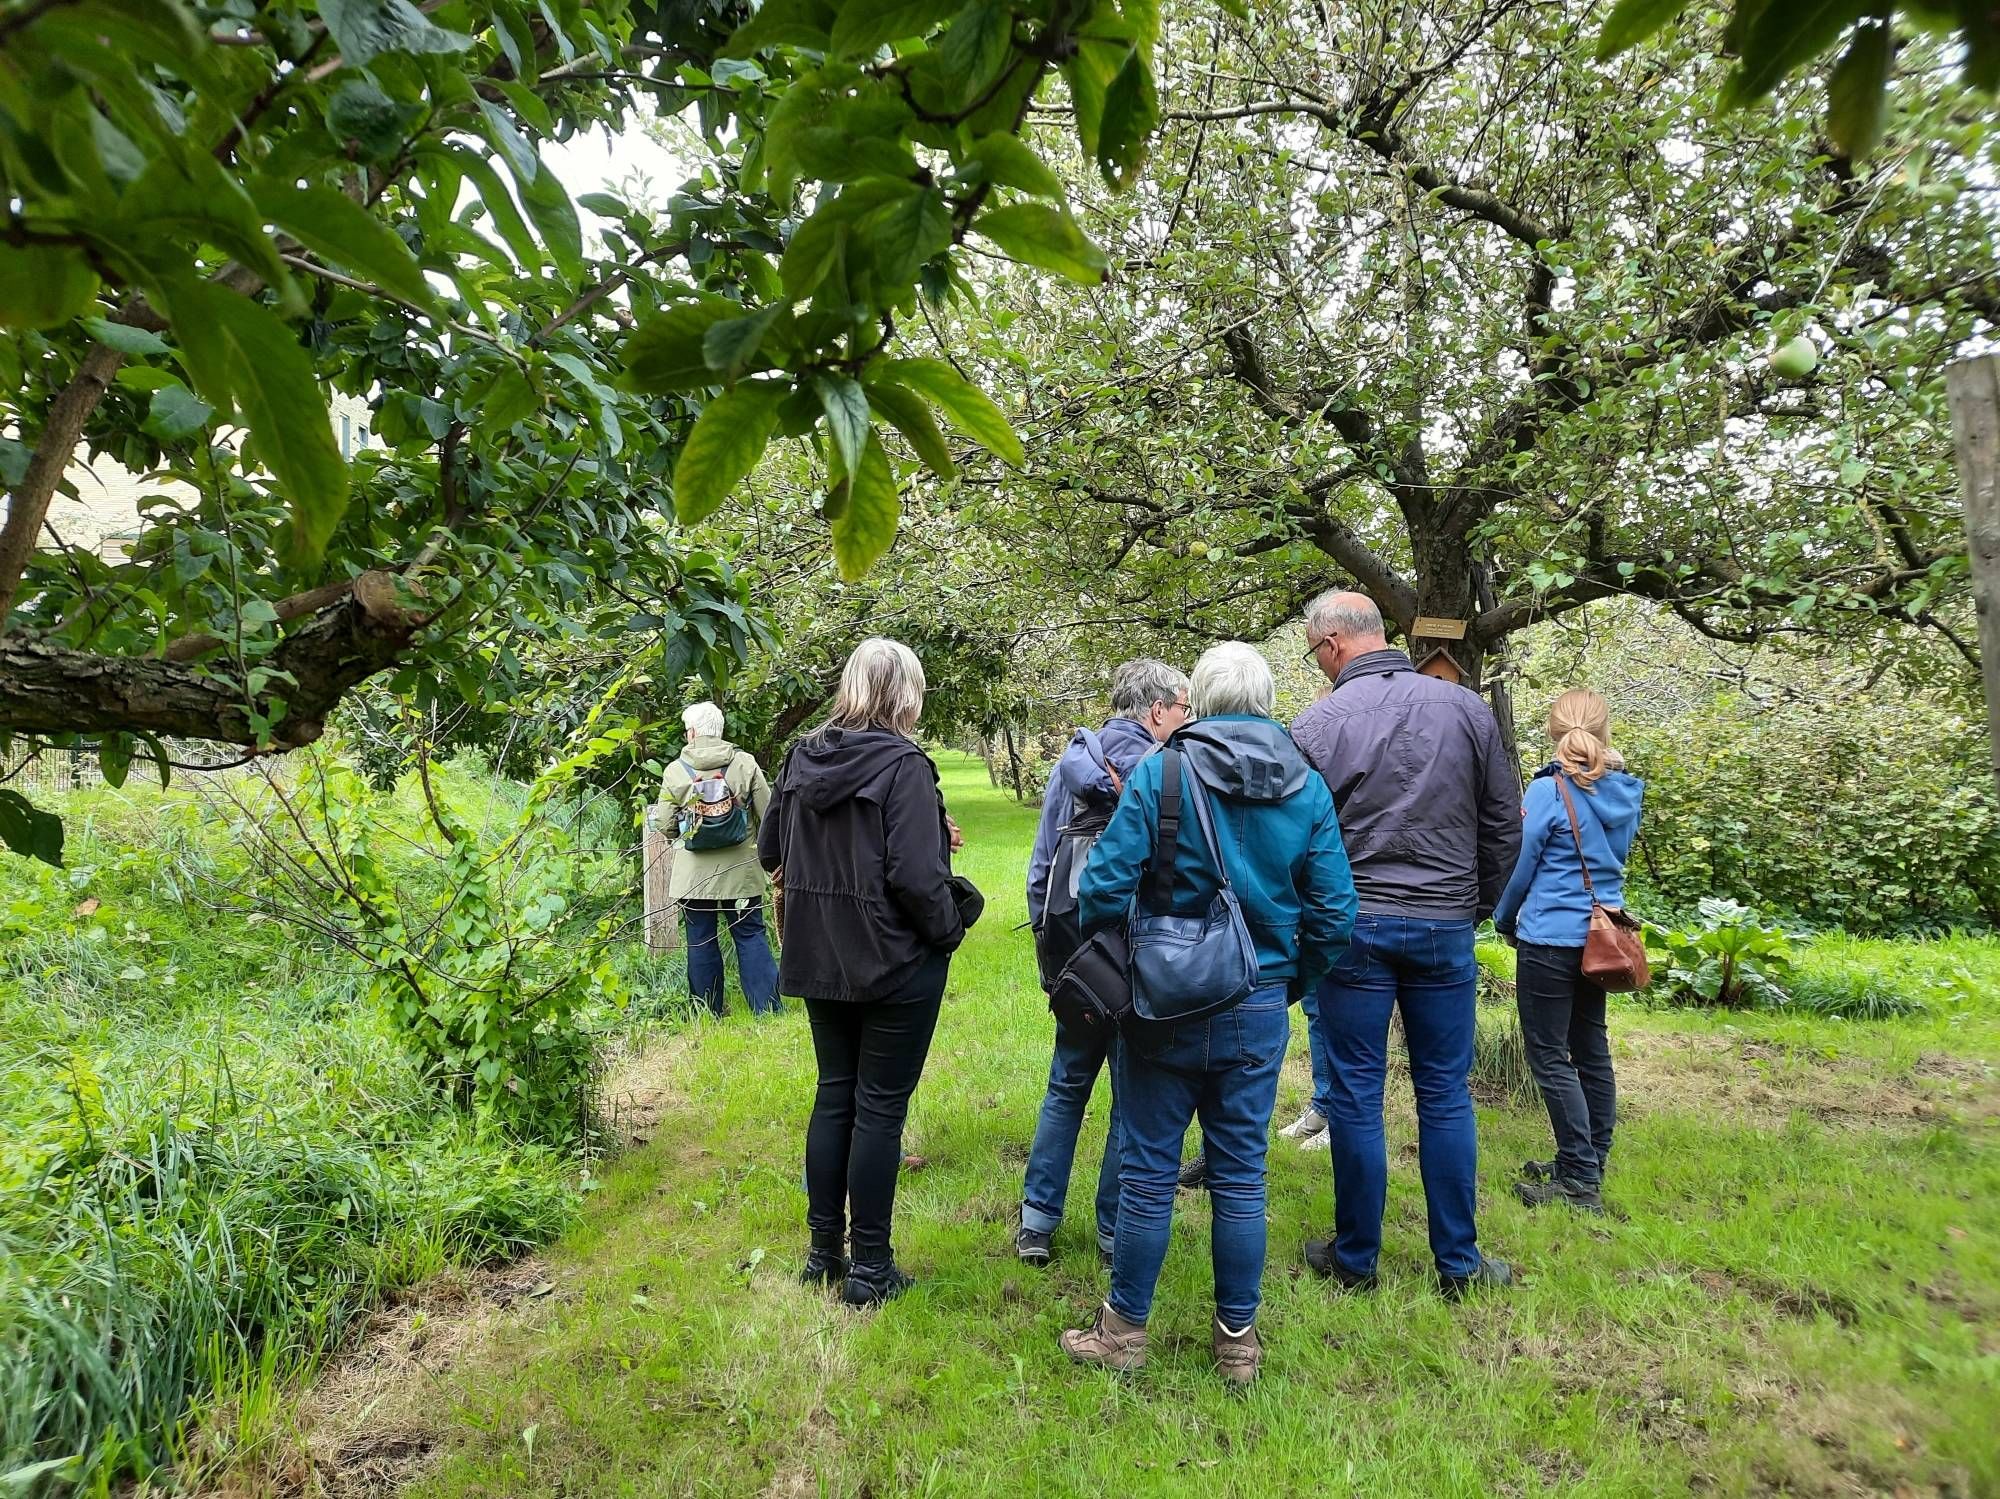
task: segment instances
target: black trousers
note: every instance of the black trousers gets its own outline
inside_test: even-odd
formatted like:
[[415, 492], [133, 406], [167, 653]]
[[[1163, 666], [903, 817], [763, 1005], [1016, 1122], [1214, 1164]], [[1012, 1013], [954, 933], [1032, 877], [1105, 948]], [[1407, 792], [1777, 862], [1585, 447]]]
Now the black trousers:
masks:
[[838, 1250], [845, 1229], [850, 1232], [852, 1257], [858, 1263], [879, 1264], [891, 1261], [891, 1223], [907, 1111], [929, 1051], [948, 971], [949, 953], [939, 952], [926, 961], [898, 995], [870, 1001], [806, 999], [819, 1073], [818, 1088], [806, 1140], [807, 1222], [814, 1244]]
[[1517, 1002], [1529, 1065], [1544, 1098], [1556, 1140], [1556, 1177], [1590, 1187], [1598, 1186], [1612, 1143], [1616, 1114], [1616, 1087], [1607, 1031], [1605, 990], [1581, 977], [1582, 948], [1521, 943], [1517, 949]]

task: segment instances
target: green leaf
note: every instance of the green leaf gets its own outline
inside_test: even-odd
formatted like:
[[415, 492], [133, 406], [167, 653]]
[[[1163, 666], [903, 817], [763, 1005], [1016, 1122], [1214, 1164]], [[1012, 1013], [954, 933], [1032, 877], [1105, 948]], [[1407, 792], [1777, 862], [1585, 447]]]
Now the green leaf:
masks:
[[129, 735], [112, 733], [104, 736], [100, 742], [98, 755], [100, 772], [106, 784], [115, 789], [122, 787], [127, 777], [132, 756], [132, 741]]
[[463, 146], [452, 146], [449, 150], [453, 160], [478, 189], [480, 199], [492, 218], [497, 231], [523, 269], [534, 271], [544, 264], [540, 248], [498, 174], [486, 159], [477, 152]]
[[390, 162], [400, 154], [412, 126], [424, 113], [422, 106], [395, 101], [371, 79], [356, 78], [342, 84], [328, 99], [325, 116], [330, 132], [343, 143], [350, 143], [363, 161], [380, 164]]
[[788, 384], [747, 382], [735, 386], [708, 403], [695, 424], [677, 462], [674, 479], [676, 513], [682, 524], [693, 524], [714, 513], [735, 486], [751, 471], [769, 441], [779, 404], [790, 391]]
[[532, 181], [538, 175], [540, 164], [536, 152], [520, 133], [507, 113], [491, 102], [482, 98], [477, 100], [485, 125], [484, 134], [506, 160], [517, 179], [524, 183]]
[[60, 816], [36, 808], [20, 793], [9, 788], [0, 788], [0, 842], [16, 854], [36, 859], [59, 868], [63, 861], [64, 828]]
[[227, 252], [259, 275], [292, 316], [304, 310], [304, 303], [270, 236], [265, 233], [259, 209], [238, 179], [203, 149], [186, 149], [157, 157], [125, 196], [123, 206], [129, 216], [124, 232], [150, 235], [163, 228], [191, 233]]
[[171, 346], [156, 333], [126, 324], [117, 323], [104, 318], [91, 316], [81, 319], [82, 327], [98, 342], [129, 356], [147, 356], [171, 353]]
[[197, 389], [218, 411], [236, 410], [250, 430], [258, 457], [269, 467], [290, 505], [293, 522], [293, 550], [301, 562], [317, 561], [346, 509], [348, 472], [338, 449], [321, 384], [309, 356], [287, 326], [262, 305], [207, 282], [189, 278], [166, 289], [170, 321]]
[[540, 409], [541, 398], [533, 383], [520, 367], [510, 364], [501, 367], [475, 397], [476, 419], [483, 430], [499, 435]]
[[855, 381], [845, 376], [823, 374], [815, 377], [813, 383], [827, 416], [829, 429], [846, 471], [852, 472], [870, 437], [869, 405], [865, 394]]
[[1765, 97], [1791, 69], [1823, 52], [1850, 23], [1873, 8], [1879, 0], [1768, 0], [1744, 36], [1740, 62], [1726, 80], [1720, 100], [1723, 109], [1733, 109]]
[[[32, 459], [33, 449], [15, 439], [0, 437], [0, 484], [10, 489], [23, 482]], [[816, 418], [817, 408], [815, 403], [814, 414]]]
[[48, 245], [11, 246], [0, 244], [0, 327], [16, 329], [45, 329], [61, 326], [93, 304], [100, 280], [79, 248]]
[[836, 564], [843, 579], [852, 582], [863, 576], [891, 548], [900, 515], [900, 500], [894, 475], [879, 439], [871, 432], [858, 464], [854, 466], [846, 482], [848, 489], [846, 503], [830, 518]]
[[214, 417], [214, 409], [177, 382], [163, 386], [152, 394], [142, 430], [165, 443], [179, 442], [204, 429]]
[[903, 386], [878, 381], [866, 389], [869, 405], [899, 431], [924, 463], [941, 478], [955, 477], [956, 468], [948, 447], [928, 407], [921, 398]]
[[709, 326], [703, 337], [703, 356], [710, 368], [720, 373], [724, 380], [733, 381], [748, 369], [772, 323], [786, 310], [781, 302], [745, 316], [723, 320]]
[[437, 316], [437, 300], [414, 254], [395, 231], [338, 190], [328, 186], [295, 187], [287, 183], [264, 181], [253, 185], [253, 197], [262, 215], [329, 263], [361, 278], [373, 281], [401, 300]]
[[914, 279], [920, 266], [951, 244], [952, 226], [950, 206], [941, 189], [910, 184], [893, 184], [897, 191], [887, 204], [863, 216], [858, 222], [859, 245], [864, 248], [893, 288], [904, 288]]
[[1858, 160], [1870, 154], [1881, 139], [1894, 51], [1890, 25], [1862, 23], [1854, 33], [1847, 50], [1831, 74], [1828, 84], [1827, 129], [1833, 144], [1851, 160]]
[[826, 52], [838, 7], [832, 0], [767, 0], [751, 19], [735, 31], [722, 55], [729, 58], [741, 58], [774, 46], [785, 45]]
[[1014, 204], [986, 211], [972, 227], [1017, 261], [1062, 274], [1087, 285], [1099, 284], [1108, 278], [1108, 256], [1085, 236], [1070, 215], [1042, 204]]
[[583, 255], [579, 220], [566, 190], [552, 171], [542, 170], [530, 181], [521, 181], [521, 200], [563, 278], [574, 284], [580, 279], [583, 271]]
[[985, 393], [965, 380], [948, 362], [924, 357], [878, 361], [870, 369], [870, 385], [886, 382], [913, 390], [941, 409], [958, 431], [1015, 467], [1025, 466], [1025, 455], [1018, 438], [1003, 412]]
[[889, 42], [925, 35], [958, 10], [964, 0], [844, 0], [832, 29], [830, 51], [837, 56], [871, 56]]
[[1054, 172], [1017, 136], [997, 131], [976, 141], [966, 154], [967, 163], [976, 164], [985, 180], [1060, 202], [1064, 197], [1063, 185]]
[[471, 37], [435, 26], [410, 0], [319, 0], [320, 13], [339, 48], [341, 60], [350, 68], [361, 68], [383, 53], [442, 54], [465, 50], [473, 44]]
[[1160, 121], [1159, 104], [1152, 71], [1139, 50], [1135, 47], [1106, 90], [1097, 145], [1097, 163], [1107, 183], [1119, 192], [1129, 187], [1146, 159], [1150, 140]]
[[1619, 0], [1600, 30], [1596, 51], [1598, 61], [1606, 61], [1651, 37], [1677, 16], [1688, 4], [1690, 0]]
[[643, 321], [627, 340], [623, 350], [624, 369], [618, 383], [627, 392], [652, 395], [707, 388], [719, 383], [705, 356], [705, 340], [708, 330], [718, 323], [743, 316], [743, 305], [723, 297], [711, 295], [669, 307]]
[[996, 0], [974, 0], [957, 14], [935, 50], [947, 79], [957, 82], [957, 105], [962, 106], [983, 93], [1013, 56], [1013, 11]]
[[839, 212], [837, 200], [810, 217], [795, 231], [780, 263], [780, 279], [785, 294], [796, 301], [812, 293], [840, 260], [853, 215]]
[[1106, 93], [1131, 50], [1130, 42], [1093, 40], [1080, 40], [1075, 54], [1060, 67], [1069, 88], [1079, 141], [1094, 159], [1097, 153]]

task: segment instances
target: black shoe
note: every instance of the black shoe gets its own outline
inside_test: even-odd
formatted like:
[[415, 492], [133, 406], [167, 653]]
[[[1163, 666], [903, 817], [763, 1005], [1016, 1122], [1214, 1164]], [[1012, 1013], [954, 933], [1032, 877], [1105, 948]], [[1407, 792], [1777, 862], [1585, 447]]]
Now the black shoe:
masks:
[[861, 1308], [877, 1306], [900, 1295], [915, 1284], [914, 1278], [907, 1275], [891, 1261], [878, 1264], [856, 1262], [850, 1265], [845, 1281], [843, 1299], [847, 1305]]
[[814, 1245], [809, 1250], [808, 1256], [800, 1275], [801, 1284], [831, 1287], [843, 1280], [848, 1272], [848, 1260], [838, 1249]]
[[1514, 1185], [1514, 1195], [1523, 1203], [1532, 1208], [1561, 1202], [1578, 1211], [1602, 1215], [1605, 1208], [1598, 1188], [1558, 1178], [1540, 1182], [1519, 1182]]
[[1479, 1266], [1471, 1275], [1463, 1277], [1439, 1276], [1440, 1290], [1445, 1299], [1456, 1302], [1475, 1291], [1508, 1287], [1514, 1283], [1514, 1275], [1507, 1263], [1483, 1256]]
[[1037, 1268], [1047, 1267], [1051, 1258], [1051, 1233], [1030, 1230], [1024, 1227], [1016, 1233], [1015, 1244], [1018, 1257], [1024, 1264]]
[[1203, 1190], [1206, 1185], [1206, 1166], [1205, 1153], [1199, 1153], [1183, 1165], [1178, 1175], [1178, 1185], [1182, 1190]]
[[1554, 1160], [1542, 1160], [1528, 1159], [1521, 1164], [1520, 1175], [1526, 1180], [1536, 1182], [1554, 1181], [1556, 1174], [1556, 1164]]
[[1329, 1239], [1316, 1239], [1306, 1241], [1304, 1257], [1307, 1264], [1316, 1274], [1333, 1281], [1342, 1289], [1363, 1291], [1375, 1289], [1379, 1280], [1375, 1273], [1357, 1274], [1339, 1264], [1333, 1253], [1333, 1241]]

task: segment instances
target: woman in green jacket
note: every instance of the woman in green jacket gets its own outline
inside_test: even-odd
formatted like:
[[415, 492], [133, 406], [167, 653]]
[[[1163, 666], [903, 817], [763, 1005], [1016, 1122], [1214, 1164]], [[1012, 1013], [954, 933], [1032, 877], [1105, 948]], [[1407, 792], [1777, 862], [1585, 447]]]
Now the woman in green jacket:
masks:
[[664, 772], [660, 799], [677, 810], [679, 839], [671, 870], [668, 896], [685, 911], [689, 992], [719, 1018], [724, 1012], [724, 969], [719, 942], [719, 918], [726, 920], [737, 957], [739, 977], [751, 1010], [760, 1015], [781, 1013], [775, 962], [765, 934], [763, 907], [765, 876], [757, 860], [757, 831], [770, 805], [771, 787], [756, 760], [722, 737], [724, 722], [722, 711], [710, 701], [689, 706], [681, 716], [687, 733], [686, 747]]

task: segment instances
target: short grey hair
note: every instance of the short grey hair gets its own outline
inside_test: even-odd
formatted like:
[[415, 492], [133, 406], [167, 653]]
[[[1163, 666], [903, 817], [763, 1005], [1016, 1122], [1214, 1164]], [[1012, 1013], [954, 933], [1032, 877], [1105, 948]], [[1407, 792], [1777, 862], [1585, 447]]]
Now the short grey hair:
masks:
[[1267, 660], [1254, 646], [1232, 640], [1209, 648], [1196, 664], [1190, 680], [1191, 709], [1200, 717], [1242, 714], [1270, 717], [1275, 703], [1275, 681]]
[[1162, 702], [1172, 705], [1190, 686], [1186, 673], [1153, 658], [1139, 658], [1123, 663], [1114, 671], [1111, 681], [1111, 706], [1115, 716], [1141, 721], [1154, 703]]
[[829, 721], [823, 728], [876, 728], [907, 736], [913, 732], [923, 706], [927, 685], [922, 663], [908, 646], [886, 637], [870, 637], [857, 646], [846, 661]]
[[1379, 608], [1365, 596], [1346, 590], [1330, 590], [1315, 598], [1308, 606], [1306, 613], [1307, 631], [1321, 637], [1334, 636], [1346, 637], [1380, 635], [1384, 633], [1384, 622]]
[[682, 711], [681, 719], [689, 738], [719, 737], [723, 734], [725, 722], [722, 710], [714, 702], [702, 701], [691, 705]]

